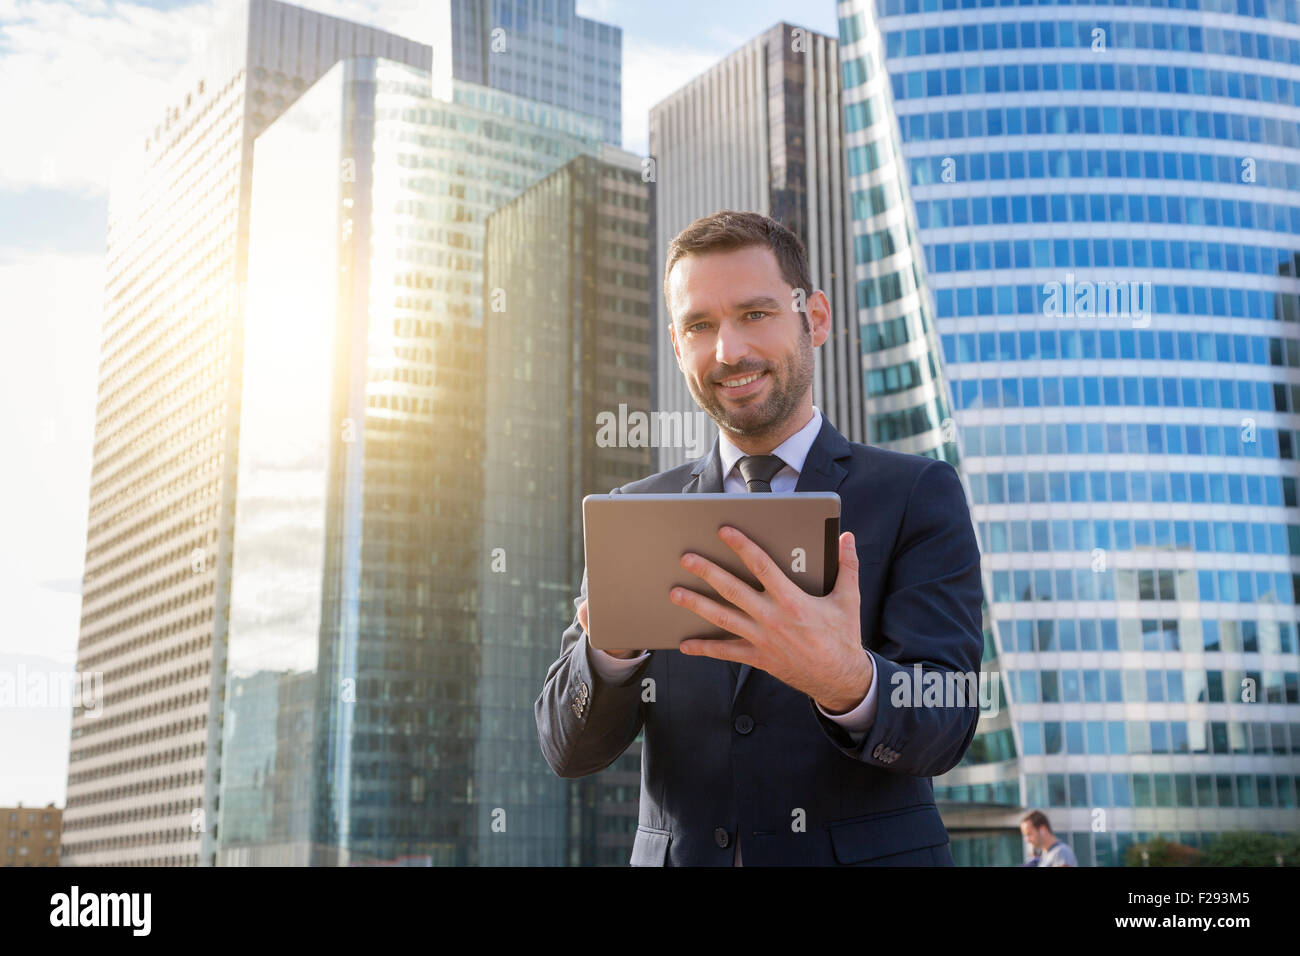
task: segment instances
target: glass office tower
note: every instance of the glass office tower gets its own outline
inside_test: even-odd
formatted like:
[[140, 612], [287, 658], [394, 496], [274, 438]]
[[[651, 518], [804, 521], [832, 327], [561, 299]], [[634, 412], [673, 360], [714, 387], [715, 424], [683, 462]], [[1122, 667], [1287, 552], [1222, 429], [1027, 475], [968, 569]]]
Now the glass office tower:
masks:
[[230, 560], [233, 546], [242, 324], [242, 287], [247, 269], [248, 213], [254, 137], [341, 58], [365, 53], [431, 68], [430, 47], [383, 31], [270, 0], [232, 2], [204, 55], [186, 69], [125, 157], [126, 174], [113, 182], [109, 204], [104, 313], [77, 667], [106, 674], [103, 715], [74, 711], [70, 739], [67, 800], [61, 839], [63, 865], [194, 865], [211, 863], [222, 721]]
[[650, 412], [649, 200], [638, 156], [609, 149], [604, 160], [579, 156], [489, 216], [485, 244], [486, 423], [484, 526], [480, 619], [485, 665], [480, 701], [479, 787], [497, 796], [506, 828], [481, 827], [479, 862], [489, 865], [628, 865], [638, 817], [641, 743], [639, 738], [605, 771], [577, 780], [560, 779], [541, 756], [534, 707], [546, 673], [559, 652], [561, 635], [573, 619], [584, 568], [582, 499], [653, 474], [652, 451], [647, 442], [618, 442], [597, 427], [601, 415], [626, 418]]
[[621, 27], [577, 15], [575, 0], [450, 0], [450, 32], [454, 78], [502, 90], [598, 118], [601, 125], [601, 138], [617, 147], [622, 142]]
[[[952, 417], [950, 387], [941, 359], [934, 313], [887, 76], [883, 68], [883, 39], [872, 9], [851, 10], [841, 4], [839, 26], [842, 70], [844, 143], [848, 173], [848, 207], [852, 231], [852, 304], [860, 330], [867, 401], [871, 414], [868, 442], [945, 460], [956, 467], [969, 494], [959, 437]], [[952, 839], [951, 850], [958, 865], [1002, 865], [1018, 858], [1019, 766], [990, 610], [991, 580], [988, 563], [981, 561], [984, 582], [981, 716], [975, 737], [959, 765], [935, 781], [935, 796]]]
[[1296, 493], [1300, 231], [1300, 27], [1295, 0], [1187, 0], [1166, 4], [1018, 4], [949, 0], [849, 0], [839, 5], [843, 30], [878, 21], [949, 376], [979, 534], [992, 577], [1001, 665], [1008, 674], [1026, 805], [1043, 808], [1084, 864], [1120, 864], [1127, 846], [1157, 834], [1197, 847], [1222, 830], [1294, 831], [1300, 823], [1295, 794], [1300, 763], [1300, 681], [1296, 631], [1300, 537]]
[[233, 558], [218, 846], [221, 863], [402, 864], [473, 865], [503, 797], [481, 787], [475, 768], [507, 760], [480, 725], [480, 704], [508, 674], [483, 657], [479, 625], [484, 476], [484, 327], [483, 248], [487, 215], [567, 160], [602, 147], [595, 119], [457, 81], [452, 102], [431, 97], [429, 72], [379, 58], [353, 58], [336, 65], [257, 140], [253, 189], [236, 518], [240, 527]]

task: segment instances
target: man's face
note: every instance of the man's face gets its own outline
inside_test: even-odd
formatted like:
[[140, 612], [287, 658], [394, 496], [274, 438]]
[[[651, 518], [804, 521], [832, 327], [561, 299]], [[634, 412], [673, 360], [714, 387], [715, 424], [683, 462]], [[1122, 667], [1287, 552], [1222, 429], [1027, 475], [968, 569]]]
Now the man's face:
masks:
[[1028, 821], [1023, 821], [1020, 826], [1021, 831], [1029, 845], [1035, 850], [1041, 850], [1045, 843], [1043, 836], [1045, 832], [1045, 828], [1036, 828]]
[[754, 439], [780, 433], [782, 425], [810, 399], [814, 366], [813, 347], [825, 341], [829, 323], [829, 307], [822, 292], [807, 294], [807, 310], [814, 317], [809, 331], [802, 314], [794, 311], [793, 290], [782, 277], [774, 252], [764, 244], [735, 250], [683, 257], [675, 263], [669, 277], [669, 309], [673, 317], [672, 338], [677, 359], [695, 401], [729, 436]]

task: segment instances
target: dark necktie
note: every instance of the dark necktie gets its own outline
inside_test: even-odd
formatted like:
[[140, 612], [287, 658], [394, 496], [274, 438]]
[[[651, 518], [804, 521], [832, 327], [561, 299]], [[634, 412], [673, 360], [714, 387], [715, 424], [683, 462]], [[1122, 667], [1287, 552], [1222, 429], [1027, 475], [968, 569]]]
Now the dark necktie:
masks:
[[[771, 480], [787, 465], [782, 459], [775, 455], [744, 456], [737, 463], [737, 467], [745, 481], [749, 493], [772, 493]], [[735, 662], [728, 662], [731, 670], [733, 686], [737, 683], [739, 674], [739, 664]]]
[[785, 467], [786, 463], [779, 457], [772, 455], [745, 456], [738, 461], [737, 465], [750, 493], [771, 492], [771, 479]]

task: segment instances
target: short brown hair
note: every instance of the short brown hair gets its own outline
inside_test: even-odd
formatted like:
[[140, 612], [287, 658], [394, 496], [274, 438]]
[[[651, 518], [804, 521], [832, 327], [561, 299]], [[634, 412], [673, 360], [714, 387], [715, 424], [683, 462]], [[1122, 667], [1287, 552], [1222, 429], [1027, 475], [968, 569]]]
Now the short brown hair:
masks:
[[1035, 829], [1044, 828], [1052, 830], [1047, 816], [1041, 810], [1032, 810], [1023, 817], [1021, 822], [1029, 821]]
[[[772, 250], [779, 265], [782, 278], [793, 289], [803, 289], [806, 297], [814, 291], [805, 247], [799, 237], [774, 219], [757, 213], [724, 209], [696, 220], [680, 231], [668, 245], [664, 274], [664, 305], [668, 312], [670, 274], [677, 261], [688, 256], [723, 251], [731, 251], [764, 244]], [[804, 312], [804, 326], [808, 329], [808, 318]]]

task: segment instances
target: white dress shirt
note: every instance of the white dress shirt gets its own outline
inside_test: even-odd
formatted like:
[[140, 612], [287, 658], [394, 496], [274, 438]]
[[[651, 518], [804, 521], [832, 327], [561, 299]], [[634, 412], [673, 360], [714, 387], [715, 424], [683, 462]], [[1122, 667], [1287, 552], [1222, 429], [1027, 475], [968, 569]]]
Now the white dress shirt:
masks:
[[[821, 428], [822, 416], [819, 409], [814, 405], [812, 417], [806, 425], [771, 452], [787, 464], [770, 480], [773, 493], [794, 491], [807, 456]], [[816, 704], [822, 714], [845, 729], [855, 745], [864, 739], [873, 723], [876, 711], [877, 668], [873, 667], [871, 682], [863, 702], [845, 714], [830, 714]], [[635, 658], [625, 659], [616, 657], [589, 645], [584, 634], [583, 639], [590, 664], [602, 680], [620, 684], [652, 654], [647, 650]], [[738, 448], [720, 431], [719, 446], [725, 493], [748, 493], [746, 483], [736, 463], [747, 454]], [[739, 834], [737, 836], [734, 865], [741, 865]]]

